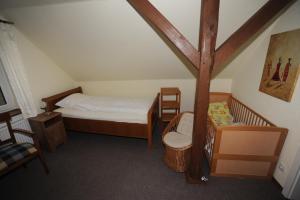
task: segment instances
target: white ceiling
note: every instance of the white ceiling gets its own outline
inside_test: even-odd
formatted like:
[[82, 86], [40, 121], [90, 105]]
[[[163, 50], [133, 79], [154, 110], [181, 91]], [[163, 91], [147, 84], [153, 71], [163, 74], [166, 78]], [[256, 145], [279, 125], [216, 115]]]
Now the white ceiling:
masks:
[[[178, 58], [154, 31], [136, 12], [125, 0], [86, 0], [82, 1], [70, 0], [51, 0], [36, 1], [32, 0], [24, 2], [24, 0], [1, 0], [1, 8], [10, 8], [2, 10], [1, 14], [6, 18], [15, 22], [17, 28], [27, 36], [31, 41], [48, 55], [59, 66], [76, 80], [81, 81], [104, 80], [155, 79], [164, 79], [193, 78], [192, 74], [185, 65], [183, 60]], [[190, 41], [194, 46], [198, 47], [198, 40], [200, 9], [201, 0], [150, 0]], [[217, 45], [219, 45], [224, 41], [257, 10], [268, 0], [221, 0], [219, 30]], [[232, 67], [223, 71], [218, 78], [231, 78], [236, 69]]]

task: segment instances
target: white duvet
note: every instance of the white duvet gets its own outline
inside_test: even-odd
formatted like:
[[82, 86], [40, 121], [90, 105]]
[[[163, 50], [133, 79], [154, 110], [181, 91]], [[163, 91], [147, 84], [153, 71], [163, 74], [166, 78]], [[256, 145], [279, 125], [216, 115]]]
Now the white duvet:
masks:
[[77, 93], [71, 95], [56, 103], [57, 106], [62, 107], [55, 111], [61, 112], [65, 117], [73, 117], [89, 119], [93, 119], [115, 121], [121, 122], [142, 123], [147, 123], [147, 114], [152, 104], [154, 99], [140, 99], [108, 97], [92, 96]]

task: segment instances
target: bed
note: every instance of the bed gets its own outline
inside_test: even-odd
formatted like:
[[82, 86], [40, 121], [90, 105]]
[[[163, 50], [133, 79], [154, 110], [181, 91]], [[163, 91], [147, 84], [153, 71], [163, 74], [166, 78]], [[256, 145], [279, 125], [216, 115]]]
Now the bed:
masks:
[[[109, 111], [101, 112], [97, 114], [91, 111], [86, 112], [81, 109], [60, 108], [56, 104], [67, 97], [71, 95], [79, 93], [82, 94], [82, 87], [78, 87], [49, 97], [41, 99], [46, 105], [46, 111], [48, 112], [52, 111], [61, 112], [62, 114], [65, 127], [68, 130], [90, 133], [103, 134], [128, 137], [142, 138], [147, 139], [149, 149], [152, 145], [152, 136], [153, 128], [158, 119], [159, 109], [159, 94], [155, 97], [153, 102], [151, 101], [147, 111], [143, 113], [139, 112], [134, 114], [130, 113], [127, 116], [124, 112], [118, 114], [114, 113], [114, 114], [109, 113]], [[117, 110], [118, 108], [114, 109]]]
[[254, 177], [265, 178], [271, 178], [275, 168], [288, 131], [287, 129], [278, 127], [248, 107], [228, 93], [210, 93], [210, 103], [221, 102], [226, 102], [234, 119], [235, 124], [227, 126], [218, 126], [210, 115], [208, 118], [208, 132], [206, 138], [205, 152], [211, 169], [211, 175], [220, 176]]

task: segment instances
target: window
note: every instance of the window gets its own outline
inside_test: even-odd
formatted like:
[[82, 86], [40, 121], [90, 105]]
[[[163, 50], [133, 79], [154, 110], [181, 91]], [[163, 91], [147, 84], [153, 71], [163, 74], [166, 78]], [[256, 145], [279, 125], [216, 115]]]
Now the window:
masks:
[[17, 106], [17, 105], [14, 94], [13, 93], [11, 87], [9, 83], [5, 72], [2, 63], [0, 59], [0, 112], [3, 112], [11, 110], [18, 107]]

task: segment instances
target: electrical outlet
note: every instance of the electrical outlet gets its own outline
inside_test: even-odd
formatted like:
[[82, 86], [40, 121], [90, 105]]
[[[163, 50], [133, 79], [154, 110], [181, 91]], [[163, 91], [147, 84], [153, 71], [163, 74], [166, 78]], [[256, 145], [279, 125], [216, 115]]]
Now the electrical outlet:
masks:
[[285, 167], [283, 163], [281, 162], [280, 162], [278, 167], [281, 172], [284, 172], [285, 171]]

